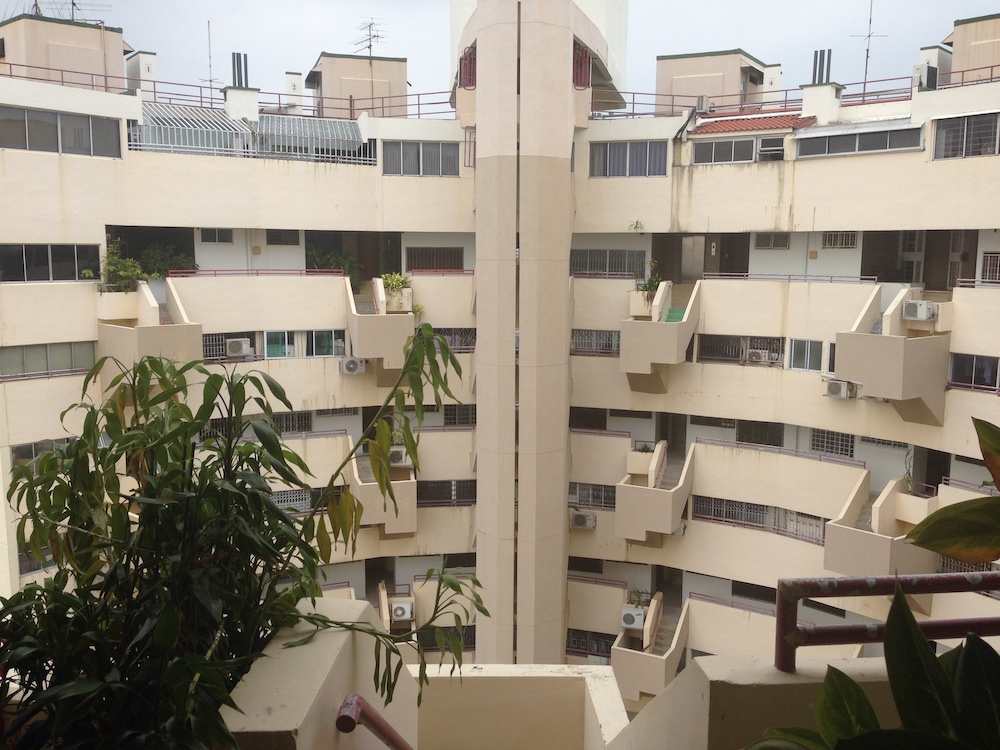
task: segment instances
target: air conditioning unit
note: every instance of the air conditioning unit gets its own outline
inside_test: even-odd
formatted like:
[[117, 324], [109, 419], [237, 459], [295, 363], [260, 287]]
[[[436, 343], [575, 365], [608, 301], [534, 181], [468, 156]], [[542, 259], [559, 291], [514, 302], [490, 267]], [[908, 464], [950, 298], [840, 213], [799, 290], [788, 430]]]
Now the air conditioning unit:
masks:
[[596, 528], [596, 522], [597, 518], [595, 513], [591, 511], [580, 511], [570, 510], [570, 527], [578, 529], [592, 529]]
[[902, 318], [905, 320], [920, 321], [927, 321], [936, 319], [937, 315], [937, 307], [936, 303], [926, 300], [908, 300], [903, 302]]
[[746, 361], [753, 363], [763, 362], [764, 363], [769, 362], [771, 357], [771, 353], [769, 350], [759, 349], [749, 349], [747, 352]]
[[363, 374], [366, 372], [367, 360], [362, 358], [350, 357], [345, 357], [341, 362], [341, 371], [343, 374], [352, 375]]
[[413, 602], [396, 602], [391, 604], [390, 609], [390, 616], [391, 622], [408, 622], [413, 620]]
[[926, 62], [915, 66], [914, 71], [914, 85], [921, 90], [933, 90], [937, 89], [938, 77], [938, 68]]
[[403, 446], [392, 446], [389, 451], [389, 462], [391, 467], [412, 467], [413, 463], [411, 458]]
[[248, 356], [252, 354], [250, 338], [234, 338], [226, 340], [226, 356], [233, 357]]
[[643, 629], [645, 611], [641, 608], [629, 606], [622, 607], [621, 620], [621, 627], [628, 629]]
[[698, 95], [695, 108], [696, 113], [702, 114], [703, 113], [708, 113], [710, 110], [709, 100], [708, 96], [704, 95]]
[[844, 399], [856, 398], [856, 384], [848, 381], [836, 380], [830, 380], [826, 382], [826, 396]]

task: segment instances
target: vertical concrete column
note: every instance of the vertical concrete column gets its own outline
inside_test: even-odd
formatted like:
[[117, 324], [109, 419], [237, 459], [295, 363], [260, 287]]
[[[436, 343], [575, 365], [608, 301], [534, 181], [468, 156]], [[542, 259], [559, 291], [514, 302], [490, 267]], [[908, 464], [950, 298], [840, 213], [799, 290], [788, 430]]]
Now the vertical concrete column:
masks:
[[514, 657], [515, 516], [515, 452], [516, 358], [515, 343], [517, 283], [516, 240], [517, 202], [517, 4], [508, 0], [482, 0], [477, 11], [482, 21], [477, 35], [476, 176], [476, 286], [477, 337], [476, 350], [477, 394], [477, 493], [476, 532], [477, 574], [483, 586], [483, 599], [492, 616], [477, 620], [476, 660], [483, 663], [513, 663]]
[[524, 663], [563, 663], [565, 651], [566, 566], [567, 562], [568, 421], [570, 381], [569, 343], [572, 307], [570, 295], [569, 262], [574, 210], [570, 163], [575, 117], [572, 77], [573, 37], [570, 0], [522, 0], [520, 4], [519, 199], [519, 322], [520, 326], [519, 387], [517, 622], [517, 660]]

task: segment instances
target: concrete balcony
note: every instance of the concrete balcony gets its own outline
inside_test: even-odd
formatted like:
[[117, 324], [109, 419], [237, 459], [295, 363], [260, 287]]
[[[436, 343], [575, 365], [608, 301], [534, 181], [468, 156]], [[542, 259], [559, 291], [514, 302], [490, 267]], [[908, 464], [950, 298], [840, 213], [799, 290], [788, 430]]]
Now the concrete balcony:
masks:
[[[621, 371], [627, 374], [632, 391], [656, 393], [666, 391], [665, 374], [660, 366], [685, 362], [688, 347], [699, 321], [701, 308], [701, 281], [695, 285], [684, 311], [671, 308], [672, 286], [670, 282], [663, 282], [651, 302], [649, 319], [632, 318], [621, 322], [621, 336], [619, 366]], [[673, 317], [680, 318], [674, 322]]]
[[693, 485], [694, 473], [691, 466], [694, 459], [694, 446], [689, 450], [678, 480], [667, 469], [667, 444], [661, 441], [649, 456], [648, 474], [630, 473], [617, 484], [615, 506], [615, 536], [644, 543], [654, 540], [656, 534], [674, 534], [682, 527], [684, 510], [690, 497]]
[[380, 359], [384, 370], [397, 370], [402, 367], [404, 346], [408, 338], [413, 334], [415, 322], [412, 312], [386, 313], [385, 293], [380, 279], [373, 279], [373, 285], [382, 290], [380, 299], [377, 295], [376, 310], [375, 314], [359, 314], [354, 296], [350, 291], [350, 279], [343, 279], [349, 290], [345, 297], [347, 304], [347, 321], [353, 356], [368, 359]]
[[567, 599], [568, 603], [567, 628], [607, 634], [617, 634], [621, 628], [621, 613], [628, 596], [627, 582], [580, 575], [571, 573], [567, 577]]
[[[656, 609], [655, 615], [650, 618], [653, 636], [648, 646], [644, 645], [646, 638], [640, 643], [638, 638], [623, 630], [612, 646], [611, 662], [622, 697], [628, 707], [639, 707], [644, 698], [656, 696], [672, 681], [677, 674], [688, 638], [690, 622], [688, 601], [684, 606], [676, 620], [665, 618], [662, 608], [662, 594], [658, 592], [651, 603], [650, 612]], [[662, 632], [670, 641], [660, 646], [660, 639], [655, 637]]]
[[924, 321], [902, 319], [903, 306], [914, 301], [915, 289], [903, 289], [885, 312], [880, 333], [869, 333], [870, 328], [837, 333], [836, 366], [836, 379], [861, 384], [863, 396], [887, 399], [904, 421], [939, 426], [943, 423], [951, 341], [950, 328], [952, 302], [936, 303], [937, 319]]
[[364, 508], [362, 522], [364, 526], [383, 525], [385, 535], [416, 534], [416, 481], [411, 468], [391, 468], [390, 476], [395, 498], [395, 508], [390, 498], [383, 496], [376, 482], [367, 456], [355, 454], [350, 463], [347, 472], [348, 484], [353, 495]]

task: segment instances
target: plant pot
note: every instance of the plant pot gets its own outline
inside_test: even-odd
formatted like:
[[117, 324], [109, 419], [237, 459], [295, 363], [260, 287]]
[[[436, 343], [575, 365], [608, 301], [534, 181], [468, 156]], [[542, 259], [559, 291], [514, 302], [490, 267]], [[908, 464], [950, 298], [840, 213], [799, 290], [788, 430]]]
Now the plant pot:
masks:
[[412, 290], [410, 287], [397, 290], [386, 290], [386, 312], [401, 313], [412, 312], [413, 303]]
[[103, 292], [98, 294], [97, 305], [97, 314], [98, 320], [133, 320], [138, 318], [138, 300], [139, 296], [137, 292]]
[[633, 474], [648, 475], [650, 471], [650, 466], [654, 454], [650, 452], [629, 451], [627, 455], [627, 474]]

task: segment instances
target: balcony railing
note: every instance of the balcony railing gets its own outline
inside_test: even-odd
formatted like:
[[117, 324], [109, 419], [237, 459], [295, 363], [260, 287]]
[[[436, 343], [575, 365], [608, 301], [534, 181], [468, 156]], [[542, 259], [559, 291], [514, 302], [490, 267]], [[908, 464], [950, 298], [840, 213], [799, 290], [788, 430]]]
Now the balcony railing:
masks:
[[774, 446], [697, 437], [695, 442], [702, 444], [736, 448], [784, 455], [824, 462], [841, 464], [861, 468], [866, 468], [866, 462], [838, 455], [793, 449], [779, 446]]
[[341, 269], [198, 269], [188, 270], [169, 270], [168, 277], [174, 278], [201, 277], [276, 276], [334, 276], [343, 277], [345, 272]]
[[704, 279], [731, 280], [776, 281], [822, 283], [834, 283], [871, 284], [878, 283], [878, 276], [855, 276], [786, 274], [734, 273], [723, 273], [707, 272], [702, 275]]
[[968, 490], [986, 495], [996, 496], [1000, 495], [1000, 489], [993, 485], [985, 485], [958, 479], [948, 476], [943, 478], [941, 483], [945, 485]]

